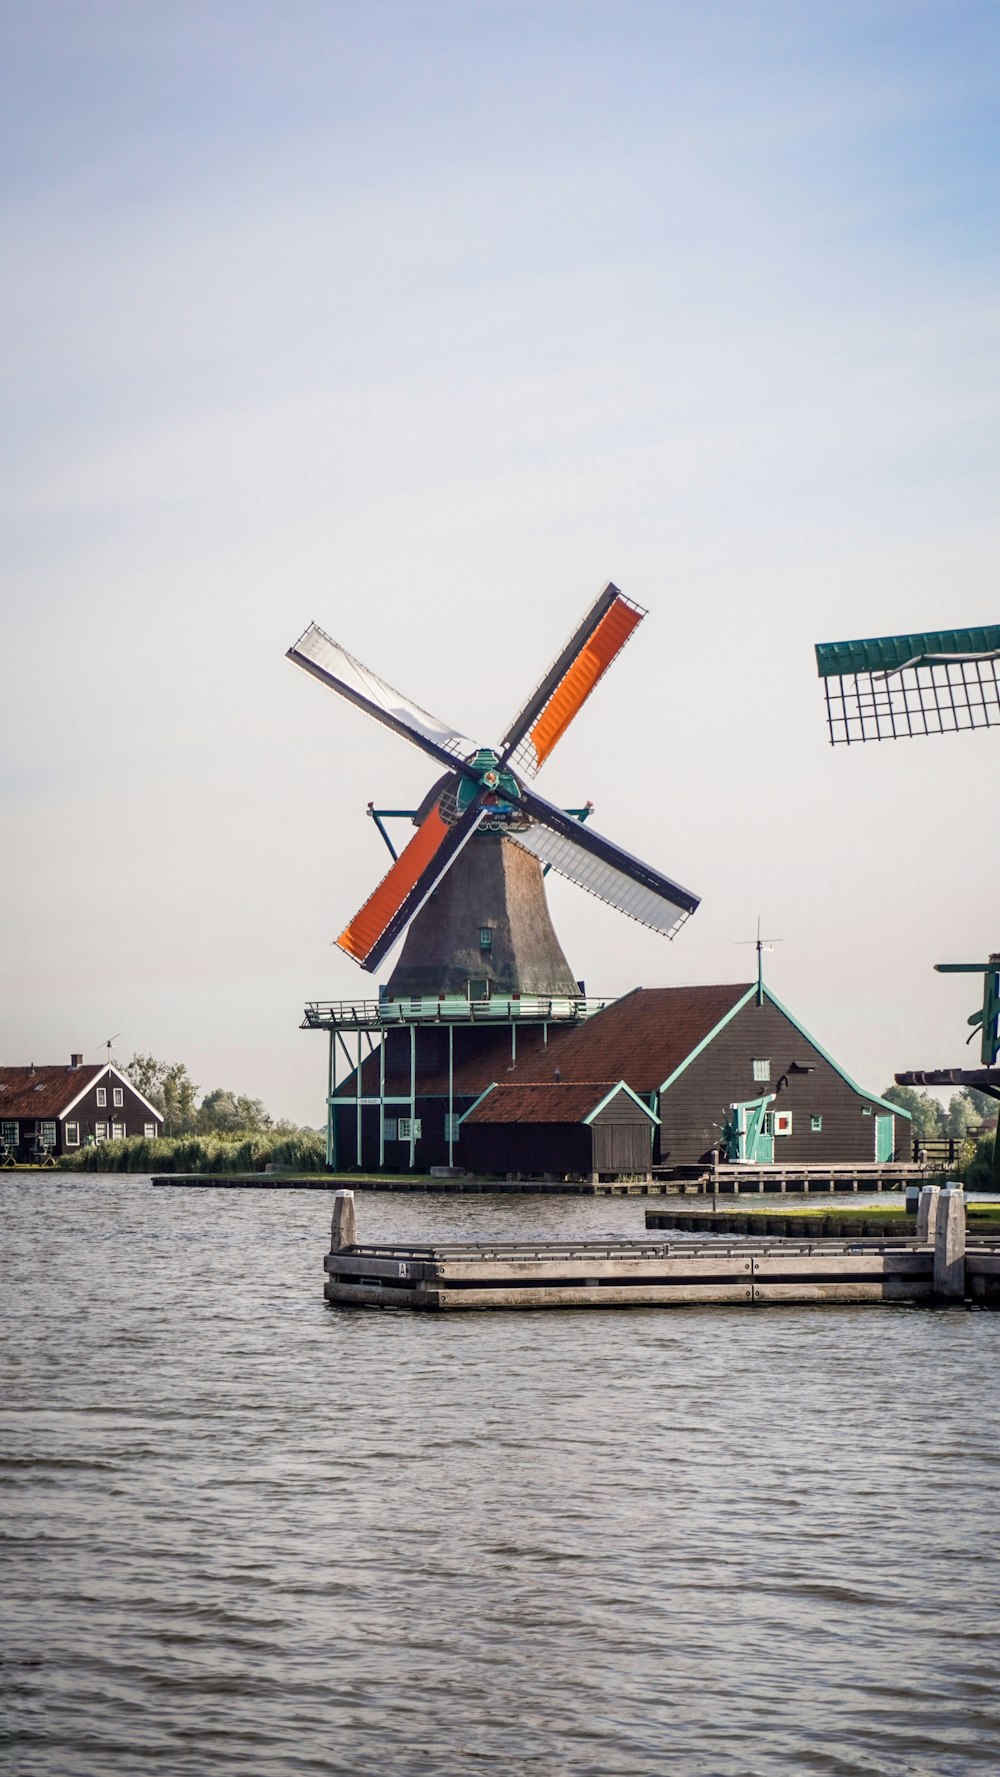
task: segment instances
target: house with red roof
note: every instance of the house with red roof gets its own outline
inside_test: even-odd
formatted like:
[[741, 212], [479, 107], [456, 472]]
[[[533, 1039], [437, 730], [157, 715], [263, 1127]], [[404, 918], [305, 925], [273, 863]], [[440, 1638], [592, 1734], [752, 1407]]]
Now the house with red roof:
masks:
[[81, 1054], [72, 1054], [69, 1065], [28, 1065], [0, 1067], [0, 1165], [46, 1163], [91, 1143], [137, 1135], [155, 1139], [162, 1132], [163, 1114], [139, 1093], [125, 1074], [112, 1063], [85, 1064]]
[[[714, 1153], [727, 1160], [757, 1164], [820, 1165], [838, 1162], [891, 1161], [897, 1149], [896, 1119], [906, 1112], [859, 1086], [764, 984], [735, 984], [634, 990], [579, 1026], [558, 1034], [543, 1060], [535, 1052], [488, 1089], [462, 1119], [461, 1163], [479, 1171], [505, 1151], [506, 1097], [531, 1082], [622, 1081], [656, 1117], [651, 1127], [653, 1164], [687, 1167], [708, 1162]], [[526, 1128], [540, 1119], [529, 1096], [519, 1101], [519, 1114]], [[547, 1136], [540, 1132], [534, 1153], [547, 1158], [551, 1151]], [[551, 1164], [527, 1169], [552, 1171]]]

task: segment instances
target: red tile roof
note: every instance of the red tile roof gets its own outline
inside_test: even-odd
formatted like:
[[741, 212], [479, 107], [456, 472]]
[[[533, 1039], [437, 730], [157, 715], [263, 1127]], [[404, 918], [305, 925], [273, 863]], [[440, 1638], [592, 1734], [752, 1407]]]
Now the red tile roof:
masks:
[[15, 1120], [59, 1117], [78, 1095], [104, 1071], [105, 1064], [89, 1064], [80, 1066], [0, 1067], [0, 1117]]
[[662, 1084], [748, 992], [748, 982], [734, 984], [634, 990], [582, 1024], [559, 1033], [557, 1043], [550, 1038], [549, 1049], [524, 1058], [505, 1079], [508, 1085], [553, 1078], [556, 1067], [563, 1081], [624, 1080], [637, 1094], [656, 1092]]
[[621, 1081], [585, 1082], [548, 1081], [539, 1083], [497, 1084], [464, 1120], [471, 1124], [578, 1124], [606, 1098], [620, 1087]]

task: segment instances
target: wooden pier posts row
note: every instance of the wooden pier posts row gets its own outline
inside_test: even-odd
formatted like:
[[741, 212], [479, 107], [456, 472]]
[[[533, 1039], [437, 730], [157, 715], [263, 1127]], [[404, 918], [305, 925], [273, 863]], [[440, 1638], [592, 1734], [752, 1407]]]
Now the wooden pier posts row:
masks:
[[353, 1191], [335, 1192], [325, 1296], [332, 1303], [436, 1310], [587, 1306], [872, 1302], [957, 1304], [968, 1299], [985, 1306], [1000, 1306], [1000, 1240], [979, 1236], [967, 1252], [965, 1195], [962, 1188], [924, 1187], [918, 1205], [916, 1238], [870, 1239], [719, 1237], [709, 1240], [652, 1240], [393, 1243], [369, 1246], [358, 1242]]

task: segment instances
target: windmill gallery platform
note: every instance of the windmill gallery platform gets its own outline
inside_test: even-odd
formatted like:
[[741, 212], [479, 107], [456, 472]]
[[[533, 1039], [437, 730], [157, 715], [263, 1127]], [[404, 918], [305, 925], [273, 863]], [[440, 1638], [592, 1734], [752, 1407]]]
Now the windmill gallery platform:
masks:
[[978, 1236], [967, 1247], [964, 1191], [926, 1187], [921, 1194], [916, 1239], [888, 1241], [714, 1239], [710, 1241], [542, 1241], [366, 1245], [357, 1241], [353, 1192], [336, 1193], [324, 1293], [329, 1304], [432, 1311], [585, 1307], [874, 1303], [1000, 1305], [1000, 1240]]

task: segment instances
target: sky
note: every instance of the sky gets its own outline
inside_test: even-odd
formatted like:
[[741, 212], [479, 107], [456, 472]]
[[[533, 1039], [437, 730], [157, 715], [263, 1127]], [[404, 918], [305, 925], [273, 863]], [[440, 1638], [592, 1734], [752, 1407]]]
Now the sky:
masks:
[[771, 988], [856, 1080], [879, 1091], [899, 1068], [959, 1065], [980, 984], [932, 970], [998, 949], [995, 731], [836, 750], [828, 745], [814, 642], [998, 621], [1000, 7], [971, 0], [754, 0], [287, 0], [283, 1], [0, 0], [1, 371], [0, 1061], [141, 1053], [185, 1061], [196, 1083], [261, 1096], [273, 1115], [322, 1122], [326, 1042], [298, 1028], [307, 999], [375, 997], [375, 982], [331, 944], [389, 862], [365, 805], [415, 806], [434, 765], [290, 665], [284, 652], [312, 619], [415, 701], [487, 743], [496, 737], [609, 578], [650, 613], [544, 770], [538, 788], [566, 806], [594, 800], [594, 826], [703, 897], [672, 944], [550, 875], [550, 905], [566, 955], [590, 992], [750, 978], [759, 915]]

